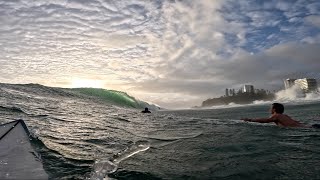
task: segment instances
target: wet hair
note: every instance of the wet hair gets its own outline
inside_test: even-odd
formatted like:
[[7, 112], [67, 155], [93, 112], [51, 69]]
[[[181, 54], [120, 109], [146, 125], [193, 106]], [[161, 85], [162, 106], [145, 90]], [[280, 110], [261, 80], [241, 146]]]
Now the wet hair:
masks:
[[284, 111], [284, 106], [282, 104], [278, 103], [274, 103], [273, 102], [272, 107], [275, 111], [277, 113], [282, 114]]

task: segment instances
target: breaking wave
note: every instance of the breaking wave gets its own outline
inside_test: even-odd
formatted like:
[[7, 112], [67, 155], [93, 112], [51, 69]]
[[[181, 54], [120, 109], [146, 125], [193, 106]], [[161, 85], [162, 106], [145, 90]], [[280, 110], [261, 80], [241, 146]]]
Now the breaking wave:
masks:
[[275, 100], [281, 102], [302, 102], [306, 102], [319, 101], [320, 99], [319, 89], [318, 92], [316, 92], [304, 93], [299, 87], [295, 85], [290, 88], [283, 90], [280, 91], [276, 93], [276, 97]]
[[305, 93], [296, 85], [287, 89], [281, 90], [275, 93], [275, 99], [270, 101], [258, 100], [254, 101], [250, 104], [242, 104], [230, 103], [227, 105], [223, 105], [213, 106], [209, 108], [212, 109], [218, 109], [233, 108], [250, 106], [261, 105], [268, 105], [274, 102], [296, 104], [306, 103], [310, 103], [318, 101], [320, 101], [320, 89], [316, 92]]
[[75, 89], [71, 89], [74, 91], [79, 92], [86, 95], [99, 98], [99, 99], [110, 103], [115, 105], [122, 106], [137, 108], [142, 108], [142, 104], [137, 101], [134, 97], [128, 95], [127, 93], [119, 91], [111, 90], [100, 89], [94, 88], [77, 88]]
[[[7, 97], [26, 99], [43, 99], [61, 97], [77, 97], [85, 99], [87, 98], [101, 100], [108, 103], [108, 104], [122, 107], [139, 108], [149, 107], [149, 109], [155, 110], [160, 108], [158, 106], [139, 100], [131, 96], [124, 92], [114, 90], [110, 90], [94, 88], [70, 88], [72, 89], [53, 87], [49, 87], [38, 84], [10, 84], [0, 83], [0, 94]], [[12, 110], [19, 111], [19, 109], [10, 109]], [[1, 108], [6, 108], [5, 106]]]

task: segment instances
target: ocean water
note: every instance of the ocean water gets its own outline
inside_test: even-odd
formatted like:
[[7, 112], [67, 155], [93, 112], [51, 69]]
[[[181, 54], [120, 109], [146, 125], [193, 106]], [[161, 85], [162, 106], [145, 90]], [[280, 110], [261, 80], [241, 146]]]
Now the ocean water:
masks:
[[[105, 179], [291, 179], [320, 179], [320, 130], [309, 128], [283, 128], [270, 124], [248, 123], [238, 119], [245, 117], [262, 117], [269, 116], [269, 102], [260, 102], [256, 104], [243, 106], [232, 105], [211, 109], [152, 111], [151, 115], [140, 113], [144, 104], [123, 93], [109, 91], [104, 93], [96, 90], [85, 89], [68, 89], [52, 88], [34, 84], [20, 85], [0, 84], [0, 124], [23, 118], [33, 135], [33, 142], [42, 159], [45, 170], [49, 175], [50, 179], [96, 179], [106, 175]], [[310, 99], [304, 100], [285, 102], [286, 113], [305, 124], [320, 124], [320, 101]]]

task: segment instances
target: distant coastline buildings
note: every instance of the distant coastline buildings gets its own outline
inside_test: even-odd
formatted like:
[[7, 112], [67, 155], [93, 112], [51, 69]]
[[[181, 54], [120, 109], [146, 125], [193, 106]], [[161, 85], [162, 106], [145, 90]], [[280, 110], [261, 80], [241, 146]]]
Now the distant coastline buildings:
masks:
[[236, 89], [238, 90], [226, 88], [225, 91], [225, 95], [220, 97], [207, 99], [208, 100], [203, 101], [201, 107], [211, 106], [220, 105], [227, 105], [231, 103], [240, 104], [248, 104], [252, 103], [257, 100], [268, 101], [270, 101], [274, 99], [275, 95], [269, 91], [268, 90], [260, 89], [254, 89], [254, 85], [245, 85], [238, 89]]
[[244, 85], [241, 89], [240, 88], [236, 94], [235, 89], [228, 89], [228, 87], [225, 91], [225, 96], [227, 97], [232, 96], [236, 96], [234, 95], [241, 93], [239, 92], [244, 93], [255, 93], [255, 90], [253, 85]]
[[234, 96], [235, 94], [235, 89], [228, 89], [228, 87], [225, 91], [225, 96], [228, 96], [226, 97], [230, 96]]
[[[269, 90], [261, 89], [254, 89], [254, 85], [243, 85], [241, 88], [236, 90], [231, 88], [226, 88], [225, 91], [225, 95], [220, 97], [210, 98], [202, 102], [201, 107], [204, 107], [220, 105], [227, 105], [231, 103], [240, 104], [249, 104], [254, 102], [255, 101], [273, 101], [276, 97], [275, 91], [271, 92]], [[288, 79], [284, 80], [285, 89], [287, 89], [291, 87], [296, 86], [303, 90], [304, 94], [311, 92], [318, 92], [318, 87], [317, 80], [312, 78], [304, 78], [300, 79]]]
[[304, 78], [302, 79], [287, 79], [284, 81], [285, 89], [287, 89], [295, 85], [296, 85], [306, 93], [311, 92], [318, 91], [318, 89], [317, 80], [312, 78]]
[[242, 92], [245, 93], [254, 93], [254, 86], [252, 85], [244, 85], [242, 88]]

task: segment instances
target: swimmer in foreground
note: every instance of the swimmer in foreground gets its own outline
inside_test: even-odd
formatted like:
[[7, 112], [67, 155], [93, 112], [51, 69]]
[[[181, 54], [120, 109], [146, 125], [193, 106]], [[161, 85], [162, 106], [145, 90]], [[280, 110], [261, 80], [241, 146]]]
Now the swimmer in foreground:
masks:
[[271, 108], [270, 111], [272, 115], [268, 118], [259, 118], [255, 119], [245, 118], [240, 120], [242, 120], [250, 122], [266, 123], [270, 123], [274, 122], [276, 125], [284, 127], [310, 127], [319, 128], [319, 124], [317, 124], [310, 126], [303, 125], [303, 124], [293, 119], [287, 115], [283, 114], [284, 110], [284, 106], [282, 104], [278, 103], [273, 103]]

